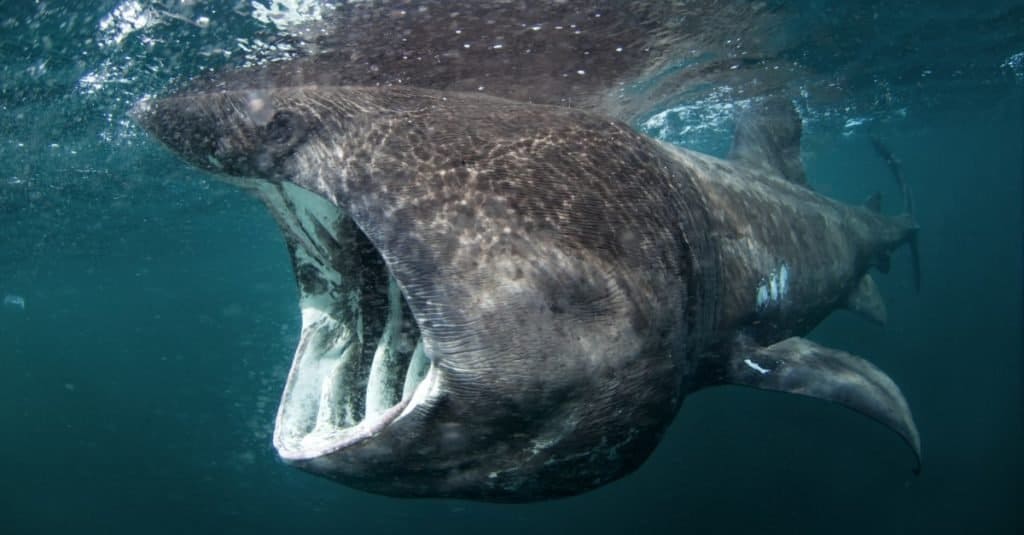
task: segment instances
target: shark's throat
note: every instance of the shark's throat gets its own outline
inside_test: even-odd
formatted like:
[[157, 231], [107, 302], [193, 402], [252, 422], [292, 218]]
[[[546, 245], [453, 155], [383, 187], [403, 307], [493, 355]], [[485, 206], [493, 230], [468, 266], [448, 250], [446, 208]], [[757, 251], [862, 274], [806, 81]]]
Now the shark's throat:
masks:
[[399, 286], [376, 249], [348, 215], [327, 199], [287, 182], [272, 184], [267, 182], [256, 189], [277, 220], [289, 248], [300, 293], [302, 331], [279, 407], [274, 436], [275, 445], [284, 460], [310, 459], [340, 449], [366, 438], [407, 412], [417, 390], [432, 367], [424, 352], [419, 330]]

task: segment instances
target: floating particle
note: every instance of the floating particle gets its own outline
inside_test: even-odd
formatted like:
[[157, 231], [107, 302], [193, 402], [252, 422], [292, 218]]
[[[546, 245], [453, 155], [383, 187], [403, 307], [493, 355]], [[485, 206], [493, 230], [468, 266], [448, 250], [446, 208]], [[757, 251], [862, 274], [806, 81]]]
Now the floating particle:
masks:
[[3, 302], [4, 306], [7, 306], [17, 308], [24, 310], [26, 306], [25, 300], [21, 295], [8, 294], [4, 296]]

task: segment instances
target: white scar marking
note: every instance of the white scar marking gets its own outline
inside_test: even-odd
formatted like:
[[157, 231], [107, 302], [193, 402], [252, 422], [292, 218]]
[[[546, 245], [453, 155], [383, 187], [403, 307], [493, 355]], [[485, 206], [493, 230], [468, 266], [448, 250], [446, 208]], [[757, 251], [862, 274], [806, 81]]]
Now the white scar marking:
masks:
[[218, 169], [223, 169], [224, 167], [222, 163], [215, 157], [212, 155], [207, 155], [207, 159], [210, 164], [214, 166]]
[[752, 369], [763, 375], [768, 373], [772, 370], [762, 367], [757, 363], [748, 358], [744, 360], [745, 364]]
[[757, 288], [756, 303], [758, 309], [762, 310], [773, 304], [779, 304], [786, 299], [788, 291], [788, 265], [782, 264], [777, 272], [770, 273]]
[[757, 300], [757, 307], [760, 309], [765, 307], [768, 301], [769, 296], [767, 287], [763, 285], [758, 287]]

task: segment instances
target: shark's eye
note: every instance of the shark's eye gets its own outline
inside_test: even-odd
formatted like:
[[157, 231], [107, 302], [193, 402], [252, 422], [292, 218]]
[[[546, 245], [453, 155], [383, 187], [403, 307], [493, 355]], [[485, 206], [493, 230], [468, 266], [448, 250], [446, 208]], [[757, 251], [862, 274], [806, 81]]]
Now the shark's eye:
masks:
[[302, 136], [304, 132], [304, 127], [303, 122], [300, 116], [294, 113], [286, 111], [282, 111], [276, 113], [270, 121], [265, 125], [265, 138], [268, 143], [279, 145], [290, 145], [298, 141]]

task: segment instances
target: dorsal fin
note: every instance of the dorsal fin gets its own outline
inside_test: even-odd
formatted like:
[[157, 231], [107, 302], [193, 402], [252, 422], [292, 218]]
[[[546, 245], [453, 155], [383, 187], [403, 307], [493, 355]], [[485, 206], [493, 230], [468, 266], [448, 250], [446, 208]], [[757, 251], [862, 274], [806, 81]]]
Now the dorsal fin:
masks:
[[769, 97], [751, 105], [737, 115], [735, 135], [729, 158], [752, 167], [765, 169], [778, 174], [789, 181], [806, 186], [806, 176], [800, 157], [800, 146], [802, 127], [801, 119], [791, 101], [780, 97]]

